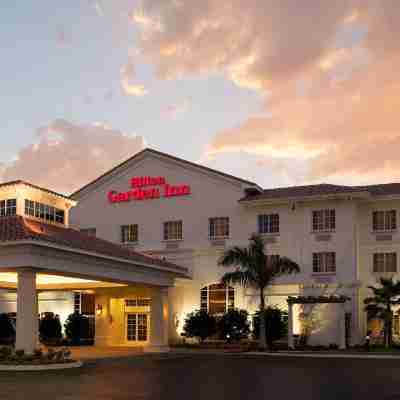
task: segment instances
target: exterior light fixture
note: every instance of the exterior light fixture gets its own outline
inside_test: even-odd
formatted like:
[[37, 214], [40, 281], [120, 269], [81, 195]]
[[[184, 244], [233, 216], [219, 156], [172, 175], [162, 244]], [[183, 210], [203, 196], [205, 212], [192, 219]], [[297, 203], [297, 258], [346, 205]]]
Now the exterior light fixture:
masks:
[[97, 316], [101, 316], [103, 311], [103, 308], [101, 304], [97, 304], [96, 307], [96, 314]]

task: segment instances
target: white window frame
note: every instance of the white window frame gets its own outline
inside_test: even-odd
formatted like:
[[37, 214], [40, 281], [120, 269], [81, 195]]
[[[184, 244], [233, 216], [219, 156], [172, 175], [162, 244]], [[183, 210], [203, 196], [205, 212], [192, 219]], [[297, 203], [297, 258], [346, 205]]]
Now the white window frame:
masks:
[[[235, 304], [236, 298], [235, 288], [227, 284], [224, 289], [212, 289], [215, 291], [225, 291], [225, 313], [235, 308]], [[210, 310], [210, 287], [216, 284], [211, 284], [204, 287], [200, 289], [200, 309], [209, 312]], [[233, 292], [233, 304], [230, 303], [230, 296]], [[204, 301], [206, 297], [206, 303], [202, 300], [204, 299]], [[221, 313], [217, 313], [213, 315], [218, 315]], [[204, 298], [204, 293], [206, 295]], [[206, 305], [206, 307], [203, 306]]]
[[17, 211], [17, 199], [13, 198], [11, 199], [5, 199], [0, 201], [0, 217], [15, 216]]
[[24, 199], [24, 212], [26, 216], [38, 219], [43, 221], [47, 223], [54, 223], [64, 225], [66, 219], [65, 210], [64, 210], [48, 205], [28, 199]]
[[[392, 232], [397, 230], [397, 211], [398, 210], [394, 209], [386, 210], [374, 210], [372, 213], [372, 230], [374, 233], [379, 232]], [[376, 221], [374, 220], [380, 216], [380, 221]], [[394, 222], [392, 219], [394, 213]]]
[[[381, 274], [390, 273], [392, 274], [397, 273], [397, 253], [395, 252], [376, 252], [373, 254], [372, 267], [372, 272], [375, 274]], [[388, 269], [393, 269], [391, 265], [389, 265], [390, 260], [394, 260], [394, 271]]]
[[163, 241], [167, 242], [172, 241], [182, 241], [183, 239], [183, 221], [181, 220], [173, 220], [169, 221], [165, 221], [163, 224]]
[[269, 214], [259, 214], [257, 218], [258, 228], [258, 233], [264, 235], [268, 235], [273, 234], [271, 235], [276, 235], [280, 233], [280, 217], [278, 213], [271, 213]]
[[[228, 217], [213, 217], [209, 218], [209, 240], [228, 239], [230, 236], [230, 218]], [[222, 234], [217, 234], [215, 233], [220, 230], [226, 232]]]
[[336, 254], [337, 253], [329, 251], [327, 252], [313, 252], [312, 257], [312, 274], [336, 274], [337, 269]]
[[[312, 210], [311, 217], [312, 228], [312, 232], [332, 232], [336, 230], [336, 209], [330, 209], [324, 209]], [[321, 221], [316, 221], [317, 217]]]
[[[138, 243], [139, 237], [139, 228], [138, 224], [128, 224], [126, 225], [121, 225], [121, 242], [124, 244], [133, 244]], [[132, 232], [131, 230], [136, 231], [136, 233]]]

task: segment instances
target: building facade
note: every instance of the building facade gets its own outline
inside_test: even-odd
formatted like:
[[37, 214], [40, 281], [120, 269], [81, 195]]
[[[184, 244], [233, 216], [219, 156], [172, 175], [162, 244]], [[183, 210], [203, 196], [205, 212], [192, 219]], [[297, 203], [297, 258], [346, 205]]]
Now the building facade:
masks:
[[[197, 309], [203, 309], [218, 315], [232, 308], [243, 308], [254, 314], [259, 305], [258, 294], [250, 288], [226, 287], [220, 284], [220, 278], [226, 270], [217, 264], [224, 250], [234, 245], [247, 246], [251, 233], [263, 234], [269, 254], [288, 257], [300, 264], [300, 273], [277, 279], [266, 293], [266, 303], [286, 310], [288, 296], [348, 296], [345, 308], [347, 343], [354, 344], [361, 343], [367, 329], [367, 321], [363, 301], [369, 294], [368, 286], [376, 284], [379, 277], [398, 276], [398, 255], [400, 251], [400, 234], [397, 228], [398, 211], [400, 207], [400, 184], [364, 186], [341, 186], [324, 184], [264, 190], [254, 183], [191, 163], [151, 149], [146, 149], [84, 187], [69, 198], [74, 204], [69, 213], [69, 225], [90, 237], [95, 237], [115, 243], [137, 252], [187, 268], [190, 279], [176, 277], [174, 286], [168, 288], [169, 318], [168, 335], [171, 340], [179, 340], [187, 314]], [[95, 304], [108, 304], [114, 320], [97, 319], [96, 324], [97, 344], [140, 344], [148, 339], [143, 337], [139, 340], [139, 326], [147, 325], [143, 320], [149, 309], [148, 296], [144, 285], [134, 297], [126, 288], [98, 288], [95, 292]], [[306, 319], [311, 329], [310, 344], [338, 344], [342, 312], [336, 304], [294, 305], [294, 332], [299, 334]], [[78, 291], [60, 291], [39, 301], [39, 307], [53, 309], [65, 306], [65, 314], [73, 310]], [[4, 295], [0, 298], [1, 310], [14, 308], [12, 294]], [[396, 314], [394, 324], [395, 335], [399, 333], [399, 320]], [[20, 204], [27, 216], [31, 212], [29, 205]], [[118, 312], [125, 307], [126, 313]]]
[[[380, 276], [397, 276], [397, 260], [400, 249], [400, 238], [397, 228], [397, 214], [400, 203], [400, 184], [358, 187], [340, 186], [326, 184], [266, 190], [253, 183], [148, 149], [139, 154], [75, 193], [72, 197], [79, 204], [71, 211], [71, 224], [77, 228], [88, 230], [100, 237], [157, 257], [164, 258], [189, 269], [192, 280], [178, 280], [175, 287], [169, 291], [170, 311], [170, 338], [179, 338], [186, 314], [201, 308], [217, 314], [232, 308], [245, 308], [252, 314], [259, 307], [257, 293], [250, 289], [222, 287], [219, 282], [225, 270], [217, 264], [224, 249], [234, 245], [246, 246], [251, 233], [260, 233], [264, 236], [269, 254], [289, 257], [300, 265], [301, 273], [276, 280], [266, 295], [266, 303], [287, 309], [287, 296], [306, 295], [344, 295], [350, 298], [346, 305], [346, 320], [348, 343], [361, 342], [367, 328], [363, 300], [368, 294], [367, 286], [375, 284]], [[333, 305], [325, 304], [308, 309], [304, 307], [295, 307], [294, 332], [300, 334], [300, 320], [306, 316], [312, 320], [311, 344], [337, 343], [340, 314]], [[398, 319], [395, 323], [396, 334], [398, 330]]]

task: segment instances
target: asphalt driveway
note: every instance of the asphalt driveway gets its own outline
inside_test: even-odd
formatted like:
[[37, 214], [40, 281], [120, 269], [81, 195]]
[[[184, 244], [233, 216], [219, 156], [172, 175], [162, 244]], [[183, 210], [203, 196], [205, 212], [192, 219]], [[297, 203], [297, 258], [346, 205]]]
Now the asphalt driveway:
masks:
[[0, 400], [89, 400], [94, 399], [99, 400], [172, 399], [206, 400], [266, 399], [317, 399], [330, 400], [361, 399], [400, 400], [400, 360], [307, 359], [266, 357], [241, 355], [190, 355], [171, 354], [167, 355], [143, 355], [130, 358], [90, 361], [82, 369], [62, 372], [32, 373], [0, 373]]

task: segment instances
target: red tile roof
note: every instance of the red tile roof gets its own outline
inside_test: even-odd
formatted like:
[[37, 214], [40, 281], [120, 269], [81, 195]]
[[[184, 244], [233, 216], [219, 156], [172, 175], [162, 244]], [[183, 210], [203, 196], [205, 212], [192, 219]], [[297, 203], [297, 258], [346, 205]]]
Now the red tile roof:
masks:
[[400, 195], [400, 183], [391, 183], [387, 184], [382, 184], [362, 186], [348, 186], [328, 184], [321, 184], [278, 188], [272, 189], [266, 189], [259, 193], [250, 193], [240, 200], [242, 201], [265, 200], [284, 199], [289, 198], [306, 197], [337, 194], [344, 194], [366, 192], [373, 196], [390, 195]]
[[79, 250], [89, 252], [96, 253], [100, 256], [106, 256], [118, 258], [141, 264], [148, 264], [172, 270], [180, 274], [187, 274], [187, 269], [164, 260], [148, 256], [111, 242], [85, 234], [77, 230], [49, 224], [20, 216], [0, 217], [0, 242], [14, 242], [28, 240], [33, 240], [71, 248], [73, 250]]

